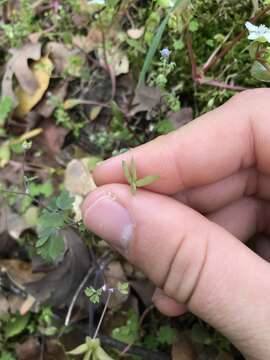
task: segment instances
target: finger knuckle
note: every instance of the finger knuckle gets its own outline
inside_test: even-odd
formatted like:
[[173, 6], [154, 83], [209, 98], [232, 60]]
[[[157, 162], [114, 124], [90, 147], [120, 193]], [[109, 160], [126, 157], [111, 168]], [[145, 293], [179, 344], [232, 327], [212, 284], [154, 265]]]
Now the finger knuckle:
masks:
[[170, 262], [166, 276], [163, 285], [164, 292], [169, 296], [182, 303], [188, 304], [199, 285], [207, 259], [208, 243], [208, 236], [199, 236], [199, 234], [190, 234], [182, 237], [179, 241], [179, 245], [176, 252]]

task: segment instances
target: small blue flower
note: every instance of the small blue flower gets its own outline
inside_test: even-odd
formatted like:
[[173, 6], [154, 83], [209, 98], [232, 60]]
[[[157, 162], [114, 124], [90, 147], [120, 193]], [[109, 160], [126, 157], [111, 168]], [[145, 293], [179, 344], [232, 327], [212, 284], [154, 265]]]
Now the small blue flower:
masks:
[[162, 57], [166, 59], [167, 58], [169, 58], [171, 51], [167, 48], [165, 48], [161, 50], [160, 53]]

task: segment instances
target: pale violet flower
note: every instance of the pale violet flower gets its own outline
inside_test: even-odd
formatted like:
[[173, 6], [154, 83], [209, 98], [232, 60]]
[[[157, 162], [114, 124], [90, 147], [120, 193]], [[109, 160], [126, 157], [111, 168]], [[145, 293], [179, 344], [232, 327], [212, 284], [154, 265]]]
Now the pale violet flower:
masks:
[[256, 40], [263, 37], [269, 44], [270, 42], [270, 29], [264, 25], [262, 24], [258, 26], [255, 25], [250, 22], [246, 22], [245, 25], [249, 32], [248, 39], [251, 40]]
[[167, 48], [165, 48], [160, 51], [162, 57], [165, 58], [169, 58], [171, 51]]

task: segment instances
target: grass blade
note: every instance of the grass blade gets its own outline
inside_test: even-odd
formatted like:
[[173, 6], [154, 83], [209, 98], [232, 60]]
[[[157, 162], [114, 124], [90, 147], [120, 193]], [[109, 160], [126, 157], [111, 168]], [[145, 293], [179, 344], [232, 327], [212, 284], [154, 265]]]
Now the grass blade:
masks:
[[140, 75], [138, 83], [138, 87], [143, 86], [145, 82], [145, 78], [153, 59], [159, 45], [161, 41], [161, 39], [171, 14], [179, 5], [182, 0], [176, 0], [175, 4], [174, 5], [163, 20], [158, 28], [156, 33], [153, 39], [151, 46], [150, 46], [143, 65]]

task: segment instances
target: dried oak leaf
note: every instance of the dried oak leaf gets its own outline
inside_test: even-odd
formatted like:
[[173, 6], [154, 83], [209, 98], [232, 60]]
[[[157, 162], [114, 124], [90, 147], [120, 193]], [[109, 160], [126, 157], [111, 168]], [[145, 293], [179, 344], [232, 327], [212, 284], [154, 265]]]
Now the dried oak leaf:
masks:
[[[127, 280], [122, 266], [120, 262], [118, 261], [112, 261], [107, 267], [104, 272], [104, 276], [106, 280], [105, 282], [108, 287], [113, 288], [117, 288], [117, 284], [120, 282], [126, 282]], [[116, 309], [120, 307], [127, 300], [129, 295], [129, 290], [127, 294], [123, 294], [118, 291], [115, 291], [112, 295], [109, 304], [109, 308], [112, 309]]]
[[161, 98], [162, 96], [161, 92], [159, 88], [146, 86], [140, 86], [136, 91], [135, 96], [133, 100], [133, 108], [130, 113], [130, 115], [134, 115], [139, 112], [149, 112], [161, 102]]
[[45, 50], [45, 52], [51, 59], [54, 65], [56, 74], [60, 74], [63, 73], [70, 65], [69, 61], [70, 57], [75, 56], [82, 56], [82, 53], [77, 50], [71, 50], [69, 49], [63, 44], [55, 42], [50, 42], [46, 45]]
[[63, 347], [57, 340], [51, 339], [46, 339], [43, 347], [37, 337], [30, 337], [22, 343], [17, 343], [15, 347], [17, 358], [19, 360], [36, 360], [41, 358], [45, 360], [66, 360], [67, 358]]
[[42, 280], [26, 284], [26, 288], [31, 295], [42, 303], [47, 303], [53, 306], [61, 305], [68, 303], [88, 270], [90, 266], [90, 260], [87, 248], [80, 236], [72, 229], [68, 228], [69, 229], [61, 230], [61, 234], [64, 238], [66, 249], [67, 249], [62, 261], [54, 267], [52, 267]]
[[172, 124], [175, 129], [176, 129], [185, 125], [191, 121], [193, 120], [193, 113], [192, 108], [188, 107], [183, 107], [182, 109], [176, 112], [172, 112], [168, 113], [168, 119]]
[[16, 116], [22, 118], [27, 115], [36, 104], [40, 101], [47, 89], [49, 85], [50, 80], [53, 69], [53, 65], [50, 59], [46, 57], [42, 57], [41, 59], [35, 62], [31, 65], [31, 69], [34, 76], [38, 83], [37, 89], [31, 94], [27, 92], [20, 86], [15, 90], [15, 93], [18, 101], [18, 105], [15, 111]]
[[90, 192], [96, 189], [96, 185], [95, 184], [92, 176], [86, 165], [82, 160], [78, 159], [74, 159], [69, 162], [65, 171], [65, 180], [64, 184], [67, 191], [68, 191], [73, 195], [80, 195], [85, 196]]
[[86, 53], [89, 53], [97, 48], [102, 42], [102, 33], [100, 29], [96, 28], [97, 29], [91, 29], [86, 36], [81, 35], [77, 35], [73, 37], [72, 41], [74, 45]]
[[12, 56], [8, 63], [7, 62], [5, 73], [2, 82], [2, 96], [8, 96], [12, 98], [15, 106], [19, 103], [18, 102], [13, 90], [13, 79], [14, 75], [15, 75], [22, 89], [29, 94], [33, 94], [37, 89], [39, 85], [38, 81], [33, 73], [29, 67], [28, 61], [31, 59], [36, 61], [40, 59], [41, 55], [41, 46], [40, 42], [35, 44], [25, 44], [22, 48], [18, 49], [11, 49], [10, 52]]
[[[49, 98], [45, 98], [47, 99], [42, 100], [35, 109], [38, 114], [46, 118], [49, 118], [53, 113], [57, 105], [55, 102], [51, 101], [51, 99]], [[57, 85], [52, 89], [50, 89], [50, 91], [52, 95], [52, 97], [57, 97], [58, 101], [63, 101], [66, 96], [68, 87], [68, 81], [64, 80]]]

